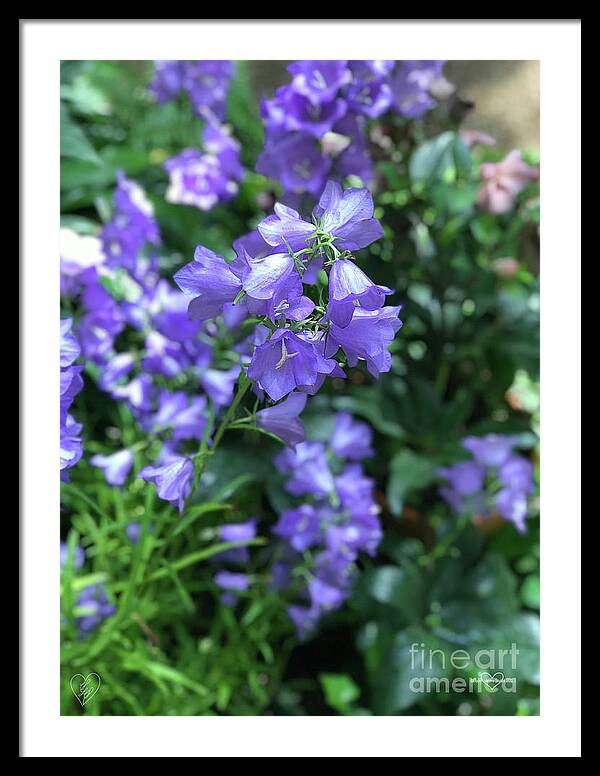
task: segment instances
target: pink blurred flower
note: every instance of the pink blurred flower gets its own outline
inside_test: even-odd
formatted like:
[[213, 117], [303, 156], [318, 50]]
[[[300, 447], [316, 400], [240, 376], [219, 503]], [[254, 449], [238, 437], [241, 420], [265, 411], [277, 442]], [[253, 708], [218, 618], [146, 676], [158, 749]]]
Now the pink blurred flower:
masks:
[[507, 279], [513, 278], [517, 274], [519, 267], [519, 263], [514, 257], [502, 257], [494, 260], [491, 265], [494, 272], [500, 277]]
[[536, 180], [539, 176], [539, 168], [530, 166], [522, 159], [520, 150], [512, 150], [500, 163], [484, 163], [480, 165], [480, 171], [482, 182], [478, 195], [477, 204], [482, 208], [493, 214], [504, 214], [513, 208], [516, 196], [522, 191], [530, 180]]

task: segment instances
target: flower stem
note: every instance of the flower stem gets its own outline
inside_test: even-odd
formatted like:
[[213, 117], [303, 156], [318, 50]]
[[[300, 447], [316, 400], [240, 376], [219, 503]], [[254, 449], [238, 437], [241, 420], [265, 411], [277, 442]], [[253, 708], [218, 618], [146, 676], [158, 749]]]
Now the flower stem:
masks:
[[[194, 490], [197, 488], [201, 477], [206, 468], [211, 456], [213, 455], [228, 427], [233, 423], [236, 412], [243, 398], [251, 386], [252, 382], [246, 375], [242, 368], [238, 381], [237, 391], [213, 438], [210, 448], [208, 446], [208, 434], [203, 439], [199, 452], [195, 457]], [[209, 420], [208, 429], [213, 425]]]
[[445, 556], [462, 533], [471, 522], [473, 517], [468, 513], [459, 517], [453, 529], [434, 546], [429, 552], [418, 557], [417, 562], [422, 566], [428, 565], [430, 562]]

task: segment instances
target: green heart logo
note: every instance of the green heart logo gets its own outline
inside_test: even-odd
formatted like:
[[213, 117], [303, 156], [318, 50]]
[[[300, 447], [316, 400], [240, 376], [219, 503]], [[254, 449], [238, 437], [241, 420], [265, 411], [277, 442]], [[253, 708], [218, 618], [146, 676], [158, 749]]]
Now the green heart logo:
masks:
[[83, 707], [99, 690], [101, 682], [100, 676], [96, 673], [90, 673], [86, 678], [81, 674], [75, 674], [70, 681], [70, 686], [73, 693]]
[[505, 678], [503, 672], [496, 672], [493, 676], [489, 672], [485, 672], [480, 674], [480, 679], [483, 683], [491, 692], [495, 692], [497, 690], [498, 686], [502, 684]]

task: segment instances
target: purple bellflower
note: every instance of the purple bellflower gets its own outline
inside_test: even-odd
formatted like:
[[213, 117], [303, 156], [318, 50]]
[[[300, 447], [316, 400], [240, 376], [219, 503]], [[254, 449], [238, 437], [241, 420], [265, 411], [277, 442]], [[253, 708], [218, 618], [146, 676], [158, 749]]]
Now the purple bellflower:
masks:
[[340, 458], [356, 461], [373, 456], [374, 452], [371, 446], [373, 434], [372, 428], [366, 423], [355, 421], [349, 412], [341, 412], [336, 415], [333, 432], [330, 439], [330, 444], [333, 452]]
[[90, 460], [91, 465], [103, 469], [105, 478], [107, 483], [114, 486], [122, 486], [126, 480], [133, 463], [133, 453], [128, 449], [124, 449], [110, 455], [104, 455], [98, 454], [93, 456]]
[[276, 435], [292, 447], [305, 440], [305, 432], [303, 424], [299, 417], [305, 407], [307, 399], [306, 395], [298, 392], [292, 392], [285, 400], [273, 406], [262, 409], [257, 414], [257, 426]]
[[194, 465], [189, 458], [182, 456], [175, 456], [170, 460], [161, 466], [148, 466], [141, 470], [138, 476], [147, 481], [155, 484], [159, 498], [167, 501], [177, 507], [181, 514], [185, 500], [190, 494], [192, 481], [194, 473]]
[[194, 261], [188, 264], [176, 273], [174, 277], [175, 282], [184, 293], [192, 298], [188, 307], [188, 314], [192, 319], [205, 320], [213, 318], [221, 312], [225, 304], [233, 301], [242, 288], [240, 280], [232, 271], [223, 258], [202, 246], [197, 246], [194, 256]]

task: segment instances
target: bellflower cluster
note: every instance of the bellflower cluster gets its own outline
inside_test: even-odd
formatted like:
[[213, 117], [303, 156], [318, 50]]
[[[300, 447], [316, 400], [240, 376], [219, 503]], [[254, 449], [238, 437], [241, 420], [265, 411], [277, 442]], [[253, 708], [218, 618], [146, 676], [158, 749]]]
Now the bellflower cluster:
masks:
[[339, 413], [335, 418], [333, 432], [327, 445], [318, 441], [306, 441], [298, 444], [295, 450], [287, 449], [277, 455], [274, 462], [278, 470], [288, 477], [284, 489], [299, 500], [298, 505], [282, 512], [273, 530], [282, 541], [281, 557], [274, 566], [272, 585], [278, 589], [286, 590], [296, 600], [287, 610], [301, 637], [311, 632], [324, 614], [340, 607], [350, 594], [356, 571], [356, 560], [361, 552], [373, 556], [383, 535], [378, 515], [379, 509], [374, 499], [374, 481], [365, 475], [360, 460], [373, 454], [371, 447], [372, 429], [365, 423], [355, 421], [349, 413]]
[[480, 438], [471, 436], [464, 439], [462, 444], [472, 455], [472, 460], [459, 462], [437, 471], [448, 483], [440, 489], [441, 495], [456, 513], [470, 512], [486, 517], [495, 512], [508, 521], [512, 522], [520, 533], [526, 533], [525, 521], [528, 511], [528, 496], [535, 490], [533, 466], [527, 458], [514, 452], [516, 441], [514, 437], [495, 434], [490, 434]]
[[208, 110], [223, 122], [225, 115], [229, 82], [234, 72], [233, 62], [228, 60], [202, 60], [198, 61], [180, 60], [155, 60], [155, 70], [153, 78], [148, 88], [160, 104], [176, 100], [183, 91], [187, 94], [194, 111], [198, 116], [204, 116]]
[[[363, 360], [374, 377], [390, 369], [391, 357], [387, 349], [401, 325], [398, 315], [400, 307], [384, 307], [385, 297], [393, 293], [392, 289], [374, 283], [355, 263], [353, 252], [367, 246], [384, 234], [380, 224], [373, 216], [373, 200], [368, 189], [342, 189], [337, 183], [329, 181], [313, 214], [312, 222], [304, 221], [298, 212], [282, 204], [276, 204], [274, 213], [259, 224], [256, 231], [233, 244], [238, 257], [231, 263], [200, 245], [196, 250], [194, 260], [176, 273], [174, 279], [189, 300], [188, 313], [192, 320], [207, 320], [221, 313], [228, 304], [240, 305], [259, 320], [247, 373], [258, 395], [276, 402], [288, 396], [293, 398], [279, 409], [260, 412], [256, 422], [276, 434], [284, 425], [283, 439], [292, 444], [299, 441], [302, 433], [297, 416], [304, 405], [294, 394], [315, 394], [327, 376], [344, 378], [345, 374], [335, 357], [343, 358], [351, 367]], [[320, 269], [328, 272], [328, 299], [324, 284], [317, 283]]]
[[272, 100], [262, 102], [262, 113], [265, 126], [265, 146], [255, 168], [260, 172], [281, 182], [286, 203], [297, 207], [303, 194], [308, 194], [314, 201], [322, 192], [327, 178], [341, 181], [348, 176], [357, 176], [367, 185], [372, 177], [372, 164], [367, 144], [366, 129], [368, 119], [374, 119], [391, 110], [405, 117], [419, 118], [436, 104], [430, 92], [431, 86], [442, 77], [443, 61], [339, 60], [320, 61], [308, 60], [292, 63], [288, 69], [292, 77], [291, 83], [279, 88]]
[[60, 326], [60, 461], [61, 479], [68, 481], [67, 470], [74, 466], [81, 458], [83, 451], [81, 439], [82, 424], [77, 423], [69, 411], [75, 397], [83, 387], [83, 381], [81, 374], [83, 367], [74, 363], [81, 353], [80, 345], [71, 330], [73, 323], [72, 319], [68, 318], [61, 321]]
[[[208, 399], [212, 401], [216, 412], [230, 403], [242, 360], [247, 357], [249, 345], [243, 342], [231, 348], [222, 344], [223, 335], [235, 340], [234, 331], [247, 312], [238, 310], [226, 320], [226, 310], [219, 322], [202, 323], [188, 318], [186, 300], [167, 280], [160, 278], [158, 259], [152, 252], [154, 245], [160, 244], [160, 235], [150, 202], [137, 184], [120, 174], [116, 193], [114, 218], [103, 229], [104, 261], [96, 261], [97, 243], [88, 244], [94, 258], [79, 261], [86, 270], [68, 276], [70, 281], [63, 286], [65, 300], [71, 306], [78, 301], [83, 311], [76, 325], [82, 351], [100, 389], [116, 401], [122, 402], [137, 422], [144, 441], [135, 445], [139, 449], [160, 440], [163, 447], [153, 465], [144, 467], [138, 475], [155, 484], [159, 496], [181, 509], [191, 490], [194, 466], [186, 450], [197, 451], [208, 420]], [[126, 448], [92, 456], [90, 463], [103, 471], [107, 483], [118, 488], [124, 484], [133, 466], [135, 451]], [[69, 422], [66, 442], [77, 436], [79, 429]], [[119, 348], [125, 333], [134, 346], [125, 352]]]
[[243, 168], [240, 162], [240, 144], [232, 137], [228, 128], [211, 118], [205, 125], [202, 137], [204, 150], [189, 147], [165, 162], [165, 168], [170, 177], [169, 184], [165, 197], [168, 202], [193, 206], [205, 211], [209, 210], [219, 202], [228, 202], [238, 193], [238, 182], [243, 178]]

